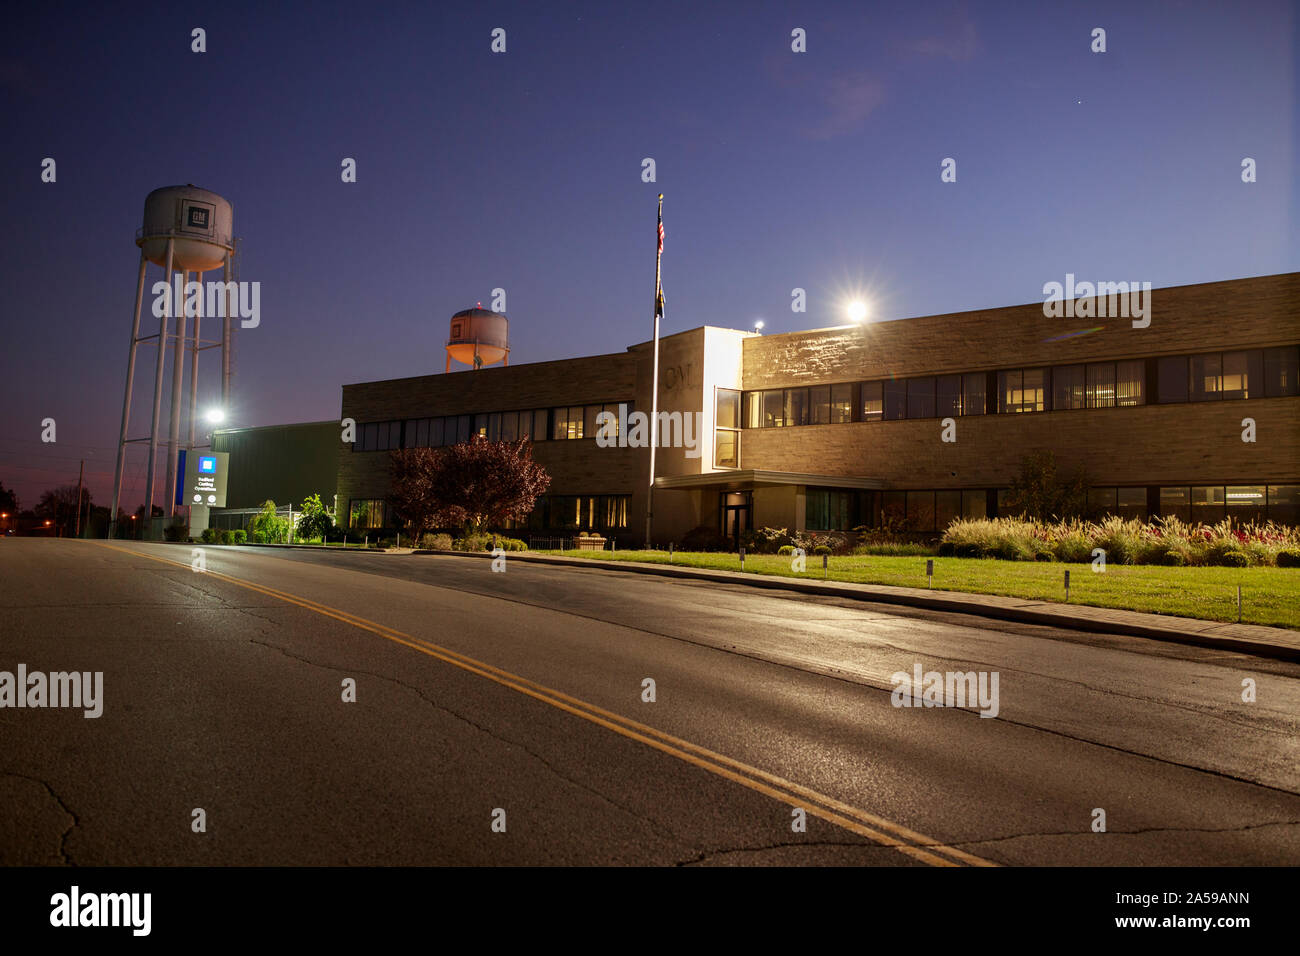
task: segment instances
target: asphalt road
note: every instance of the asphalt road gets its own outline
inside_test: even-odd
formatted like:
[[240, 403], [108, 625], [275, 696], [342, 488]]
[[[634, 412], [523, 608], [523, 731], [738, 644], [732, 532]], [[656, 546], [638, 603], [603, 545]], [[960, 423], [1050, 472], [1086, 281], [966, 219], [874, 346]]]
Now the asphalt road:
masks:
[[[0, 671], [103, 671], [103, 716], [91, 720], [75, 709], [0, 709], [0, 864], [403, 864], [1294, 865], [1300, 862], [1300, 666], [1210, 650], [886, 606], [607, 571], [542, 567], [511, 559], [500, 574], [484, 558], [206, 547], [206, 574], [191, 568], [191, 546], [11, 538], [0, 541]], [[997, 717], [970, 708], [893, 706], [891, 674], [924, 670], [998, 673]], [[1242, 702], [1244, 679], [1255, 681], [1257, 701]], [[194, 809], [205, 811], [206, 832], [193, 831]], [[347, 678], [356, 681], [356, 702], [342, 700]], [[654, 680], [655, 701], [643, 700], [645, 678]], [[494, 811], [504, 811], [505, 832], [493, 831]], [[791, 828], [802, 808], [807, 831]]]

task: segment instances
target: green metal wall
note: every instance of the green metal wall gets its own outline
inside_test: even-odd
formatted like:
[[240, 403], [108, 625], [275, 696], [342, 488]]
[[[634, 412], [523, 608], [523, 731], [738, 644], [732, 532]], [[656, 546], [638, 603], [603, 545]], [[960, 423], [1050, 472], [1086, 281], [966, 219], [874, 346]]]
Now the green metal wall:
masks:
[[324, 504], [332, 509], [337, 482], [338, 452], [340, 447], [341, 427], [336, 421], [214, 431], [212, 442], [213, 451], [230, 453], [226, 508], [230, 509], [259, 507], [268, 498], [280, 505], [293, 504], [296, 510], [310, 494], [319, 494]]

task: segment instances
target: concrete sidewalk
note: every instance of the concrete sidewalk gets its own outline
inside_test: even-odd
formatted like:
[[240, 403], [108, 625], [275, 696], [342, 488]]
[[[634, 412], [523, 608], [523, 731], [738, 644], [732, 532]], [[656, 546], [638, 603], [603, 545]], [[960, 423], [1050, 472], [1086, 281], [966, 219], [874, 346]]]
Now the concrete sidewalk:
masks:
[[[508, 560], [674, 577], [689, 580], [708, 581], [945, 611], [1085, 631], [1126, 635], [1239, 652], [1281, 660], [1300, 662], [1300, 632], [1260, 625], [1228, 623], [1089, 606], [960, 592], [817, 580], [639, 562], [592, 559], [508, 552]], [[489, 553], [416, 550], [411, 554], [433, 554], [475, 558], [491, 558]]]

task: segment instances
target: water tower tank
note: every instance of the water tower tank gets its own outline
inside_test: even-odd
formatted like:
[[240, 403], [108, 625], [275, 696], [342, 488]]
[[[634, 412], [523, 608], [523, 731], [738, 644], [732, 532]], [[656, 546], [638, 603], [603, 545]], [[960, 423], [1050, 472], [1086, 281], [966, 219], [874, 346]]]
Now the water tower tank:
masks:
[[449, 368], [451, 359], [476, 367], [503, 361], [508, 365], [508, 320], [506, 315], [476, 307], [456, 313], [451, 319], [450, 334], [446, 347]]
[[146, 198], [142, 227], [137, 234], [136, 242], [150, 262], [165, 267], [168, 239], [175, 239], [173, 267], [179, 270], [208, 271], [221, 268], [228, 252], [233, 251], [232, 238], [233, 216], [231, 203], [213, 192], [190, 185], [162, 187], [153, 191]]

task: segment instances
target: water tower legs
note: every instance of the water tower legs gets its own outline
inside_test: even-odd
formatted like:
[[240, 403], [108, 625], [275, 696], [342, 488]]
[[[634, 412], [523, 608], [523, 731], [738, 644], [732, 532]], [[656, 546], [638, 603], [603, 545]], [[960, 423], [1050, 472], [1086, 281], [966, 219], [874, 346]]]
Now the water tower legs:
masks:
[[139, 341], [140, 320], [147, 263], [147, 259], [142, 247], [129, 352], [120, 436], [115, 471], [115, 479], [108, 534], [110, 538], [115, 534], [124, 467], [136, 357]]
[[[158, 430], [161, 410], [162, 388], [168, 318], [174, 307], [169, 290], [166, 300], [169, 304], [160, 320], [153, 409], [149, 447], [149, 455], [147, 469], [147, 482], [144, 520], [151, 523], [155, 486], [155, 473], [158, 438]], [[170, 290], [174, 251], [174, 240], [169, 238], [167, 247], [164, 280]]]
[[198, 358], [200, 347], [200, 330], [204, 307], [203, 300], [203, 272], [196, 270], [196, 279], [199, 285], [200, 295], [194, 319], [193, 344], [190, 350], [190, 404], [189, 427], [187, 449], [193, 450], [196, 442], [196, 423], [198, 418], [197, 399], [197, 382]]
[[229, 414], [231, 322], [233, 304], [229, 284], [231, 280], [231, 253], [226, 253], [223, 270], [223, 278], [226, 285], [223, 294], [225, 298], [222, 345], [222, 383], [221, 398], [223, 411]]
[[165, 491], [166, 497], [165, 513], [170, 516], [176, 515], [177, 507], [175, 501], [176, 474], [180, 447], [180, 435], [181, 413], [184, 373], [184, 356], [187, 328], [186, 290], [190, 274], [189, 270], [180, 270], [181, 284], [180, 308], [176, 310], [176, 329], [173, 349], [172, 392]]

